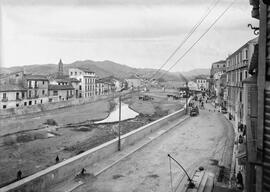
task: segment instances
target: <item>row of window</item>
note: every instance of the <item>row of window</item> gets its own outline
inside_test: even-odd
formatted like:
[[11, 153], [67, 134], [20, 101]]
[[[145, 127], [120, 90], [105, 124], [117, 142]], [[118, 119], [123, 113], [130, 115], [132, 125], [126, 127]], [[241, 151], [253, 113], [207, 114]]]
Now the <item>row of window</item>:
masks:
[[94, 93], [90, 92], [86, 93], [85, 92], [85, 97], [95, 96], [94, 95]]
[[226, 64], [217, 64], [216, 67], [218, 68], [222, 68], [226, 67]]
[[206, 80], [197, 80], [197, 83], [206, 83]]
[[[34, 91], [34, 95], [32, 95], [32, 91], [30, 90], [28, 93], [28, 97], [32, 98], [30, 97], [34, 96], [38, 96], [38, 91], [36, 90]], [[7, 97], [7, 93], [4, 92], [3, 95], [3, 99], [9, 99]], [[20, 99], [20, 93], [18, 92], [16, 92], [16, 99]], [[21, 98], [24, 99], [25, 97], [25, 92], [21, 92]], [[45, 90], [42, 90], [42, 95], [45, 96]]]
[[86, 84], [94, 84], [95, 83], [95, 79], [91, 78], [86, 78], [85, 81]]
[[[26, 106], [30, 106], [36, 104], [38, 104], [38, 101], [36, 100], [32, 101], [34, 102], [30, 101], [27, 102], [26, 100], [23, 105]], [[5, 109], [7, 108], [7, 105], [3, 105], [2, 108]], [[16, 103], [16, 107], [19, 107], [20, 106], [19, 103]], [[43, 102], [42, 98], [40, 101], [40, 104], [44, 103]]]
[[227, 81], [230, 82], [240, 82], [247, 78], [248, 77], [248, 73], [247, 70], [242, 71], [238, 70], [240, 71], [233, 71], [228, 73], [227, 76]]
[[[70, 73], [71, 77], [74, 73], [75, 77], [77, 75], [82, 75], [82, 72], [76, 72], [78, 71], [73, 72], [71, 71]], [[89, 75], [93, 75], [93, 73], [86, 72], [83, 74]]]
[[[28, 81], [28, 88], [38, 88], [38, 81]], [[45, 81], [42, 81], [42, 85], [46, 84], [45, 83]]]
[[85, 91], [89, 91], [90, 90], [91, 91], [95, 89], [96, 88], [92, 85], [93, 86], [89, 85], [86, 85], [85, 87]]
[[231, 58], [227, 60], [227, 64], [228, 66], [240, 64], [241, 62], [245, 62], [243, 61], [248, 59], [248, 49], [245, 49], [241, 52], [240, 52], [233, 57], [231, 57]]

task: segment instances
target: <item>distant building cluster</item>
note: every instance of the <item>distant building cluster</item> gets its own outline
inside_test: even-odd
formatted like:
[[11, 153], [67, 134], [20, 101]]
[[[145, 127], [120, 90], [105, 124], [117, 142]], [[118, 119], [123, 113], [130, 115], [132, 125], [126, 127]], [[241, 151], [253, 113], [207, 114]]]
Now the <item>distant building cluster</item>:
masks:
[[207, 77], [205, 78], [196, 78], [195, 80], [191, 81], [188, 82], [188, 86], [189, 90], [194, 91], [207, 92], [209, 89], [209, 78]]
[[[58, 64], [58, 71], [55, 73], [47, 76], [41, 75], [26, 74], [22, 71], [12, 73], [3, 75], [0, 76], [0, 109], [5, 109], [22, 107], [53, 102], [67, 101], [68, 100], [82, 98], [89, 98], [95, 96], [107, 95], [111, 94], [115, 91], [120, 91], [127, 86], [126, 81], [112, 76], [104, 78], [98, 78], [95, 73], [88, 69], [79, 67], [75, 68], [69, 68], [68, 75], [64, 75], [63, 70], [63, 64], [61, 59]], [[132, 80], [132, 86], [139, 86], [135, 80]]]

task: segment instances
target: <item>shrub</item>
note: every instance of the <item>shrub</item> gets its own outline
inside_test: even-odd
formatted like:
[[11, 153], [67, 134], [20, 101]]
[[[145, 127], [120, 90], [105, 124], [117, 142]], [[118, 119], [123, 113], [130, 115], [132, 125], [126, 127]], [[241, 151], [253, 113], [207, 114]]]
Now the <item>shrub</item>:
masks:
[[44, 124], [55, 126], [59, 125], [58, 124], [54, 119], [47, 119], [45, 123]]

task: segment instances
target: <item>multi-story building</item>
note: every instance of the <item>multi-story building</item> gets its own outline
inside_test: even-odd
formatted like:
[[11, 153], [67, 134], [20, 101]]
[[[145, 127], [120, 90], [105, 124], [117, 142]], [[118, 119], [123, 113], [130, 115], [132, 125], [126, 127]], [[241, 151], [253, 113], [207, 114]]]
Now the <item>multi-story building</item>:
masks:
[[226, 59], [226, 63], [227, 83], [226, 87], [227, 89], [227, 108], [229, 113], [231, 117], [235, 120], [236, 126], [238, 126], [238, 124], [246, 124], [245, 113], [243, 109], [243, 85], [242, 81], [248, 77], [248, 65], [250, 64], [252, 55], [254, 51], [254, 47], [258, 40], [257, 38], [256, 38], [249, 41], [232, 54]]
[[198, 78], [197, 80], [196, 78], [196, 82], [198, 89], [198, 90], [205, 91], [209, 88], [209, 81], [205, 78]]
[[26, 95], [27, 89], [22, 86], [23, 85], [17, 84], [19, 85], [9, 84], [2, 84], [4, 85], [0, 85], [0, 109], [16, 108], [17, 107], [23, 106], [24, 104], [22, 101], [24, 100]]
[[96, 87], [95, 85], [96, 90], [95, 94], [98, 95], [103, 95], [104, 93], [104, 83], [101, 79], [97, 79], [96, 82]]
[[74, 90], [73, 86], [69, 84], [61, 85], [55, 84], [57, 85], [51, 84], [49, 86], [49, 102], [56, 102], [69, 100], [73, 98], [74, 98]]
[[216, 96], [217, 97], [216, 89], [215, 85], [216, 87], [216, 81], [219, 80], [221, 75], [225, 73], [226, 73], [226, 60], [222, 60], [218, 61], [214, 63], [212, 63], [210, 72], [209, 89], [210, 93], [208, 93], [212, 96]]
[[16, 72], [12, 73], [3, 75], [0, 77], [0, 109], [15, 108], [23, 105], [25, 104], [21, 101], [26, 98], [26, 93], [27, 89], [24, 86], [24, 80], [23, 82], [24, 75], [23, 71], [18, 71], [20, 72]]
[[95, 94], [96, 89], [95, 86], [96, 77], [95, 73], [89, 70], [90, 69], [80, 68], [70, 68], [69, 71], [69, 77], [71, 78], [75, 78], [80, 81], [79, 84], [79, 90], [77, 91], [80, 91], [82, 96], [83, 97], [85, 98], [94, 96]]
[[104, 78], [100, 79], [97, 79], [96, 82], [96, 95], [107, 95], [113, 93], [115, 90], [115, 86], [113, 82], [115, 82], [112, 79], [108, 78]]
[[211, 78], [217, 73], [225, 73], [226, 71], [226, 61], [224, 60], [220, 60], [220, 61], [213, 63], [211, 67], [210, 74], [210, 78]]
[[128, 87], [131, 88], [136, 88], [141, 86], [141, 79], [137, 77], [134, 75], [130, 76], [130, 77], [126, 79], [127, 84], [128, 82]]
[[[194, 81], [190, 81], [189, 80], [188, 85], [189, 90], [196, 91], [200, 90], [198, 88], [197, 82], [196, 84]], [[185, 85], [181, 86], [184, 87], [184, 86]]]
[[2, 109], [9, 108], [14, 108], [22, 106], [26, 106], [45, 103], [48, 102], [48, 80], [46, 76], [38, 75], [25, 75], [23, 71], [19, 71], [21, 72], [16, 72], [2, 76], [0, 80], [1, 88], [1, 99], [2, 97], [1, 103]]
[[247, 159], [246, 166], [247, 168], [246, 185], [247, 192], [270, 192], [270, 117], [270, 69], [270, 21], [269, 17], [270, 13], [270, 4], [269, 0], [249, 0], [253, 8], [251, 13], [253, 18], [259, 19], [259, 35], [258, 46], [256, 47], [254, 56], [251, 65], [249, 65], [249, 72], [252, 76], [249, 80], [245, 82], [245, 96], [248, 102], [245, 108], [247, 112], [246, 116], [247, 122], [247, 142]]
[[27, 88], [27, 96], [26, 94], [27, 101], [24, 101], [24, 105], [31, 105], [47, 103], [48, 101], [48, 91], [49, 81], [47, 77], [42, 75], [25, 75], [24, 80], [25, 87]]

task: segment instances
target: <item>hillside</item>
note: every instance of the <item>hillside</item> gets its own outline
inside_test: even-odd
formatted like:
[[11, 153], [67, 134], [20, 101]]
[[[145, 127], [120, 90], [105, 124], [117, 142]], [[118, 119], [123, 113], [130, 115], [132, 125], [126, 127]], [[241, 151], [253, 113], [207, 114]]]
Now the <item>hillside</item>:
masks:
[[[133, 68], [126, 65], [120, 64], [110, 61], [99, 61], [85, 60], [83, 61], [76, 61], [72, 63], [68, 64], [64, 64], [64, 73], [68, 75], [68, 69], [75, 67], [81, 67], [89, 69], [94, 72], [100, 77], [106, 77], [112, 75], [119, 78], [127, 78], [131, 76], [136, 74], [143, 78], [151, 78], [155, 74], [157, 70], [153, 69]], [[57, 64], [45, 64], [41, 65], [27, 65], [22, 67], [18, 67], [2, 68], [0, 73], [8, 73], [23, 70], [27, 73], [44, 75], [48, 75], [57, 72], [58, 68]], [[179, 77], [179, 73], [173, 73], [169, 72], [164, 74], [165, 71], [161, 70], [156, 74], [154, 78], [158, 78], [163, 74], [162, 78], [167, 81], [169, 80], [174, 81], [183, 81], [183, 78]], [[196, 76], [201, 75], [209, 75], [209, 69], [194, 69], [194, 70], [187, 72], [182, 73], [187, 79], [191, 79]]]

